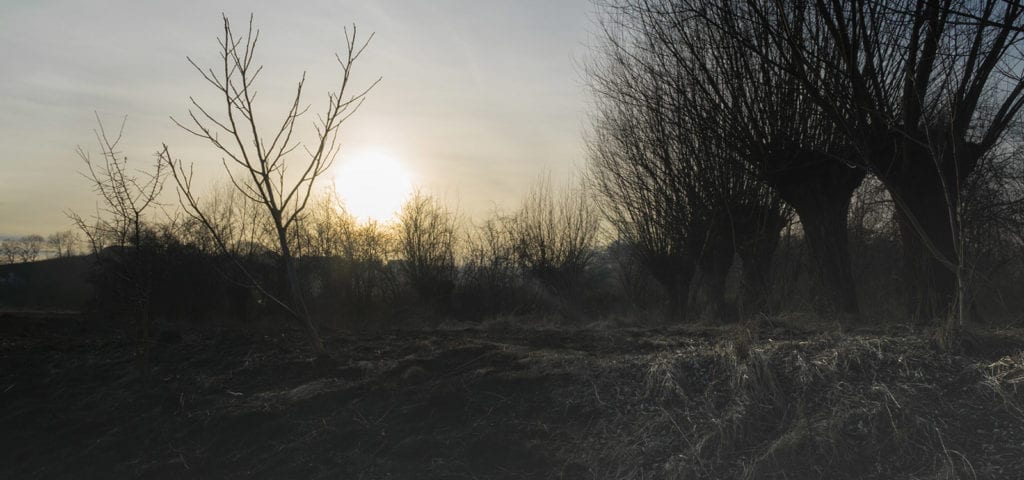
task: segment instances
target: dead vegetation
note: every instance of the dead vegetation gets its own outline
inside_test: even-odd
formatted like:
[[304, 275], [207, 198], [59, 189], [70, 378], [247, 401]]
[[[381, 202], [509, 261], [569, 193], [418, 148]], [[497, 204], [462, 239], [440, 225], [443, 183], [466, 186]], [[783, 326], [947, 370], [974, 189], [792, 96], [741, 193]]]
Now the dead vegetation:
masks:
[[812, 333], [766, 321], [744, 336], [730, 329], [670, 329], [510, 327], [508, 322], [483, 327], [327, 335], [327, 346], [339, 365], [321, 365], [299, 354], [300, 332], [191, 331], [155, 347], [152, 371], [140, 376], [132, 360], [132, 345], [71, 320], [5, 317], [0, 346], [0, 476], [7, 478], [141, 477], [146, 478], [853, 478], [960, 479], [1010, 478], [1024, 474], [1024, 355], [1015, 332], [1000, 334], [983, 355], [938, 353], [926, 335], [913, 332]]

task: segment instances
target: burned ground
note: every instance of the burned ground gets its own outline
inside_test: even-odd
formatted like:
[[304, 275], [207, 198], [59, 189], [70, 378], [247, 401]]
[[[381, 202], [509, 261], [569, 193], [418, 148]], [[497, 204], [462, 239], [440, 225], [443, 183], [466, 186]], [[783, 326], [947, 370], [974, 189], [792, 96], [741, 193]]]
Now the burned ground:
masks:
[[153, 351], [148, 372], [141, 374], [132, 344], [108, 332], [92, 331], [74, 317], [5, 316], [0, 343], [0, 478], [852, 478], [1006, 478], [1024, 475], [1024, 356], [1018, 334], [1004, 333], [959, 355], [937, 353], [926, 335], [914, 331], [823, 333], [799, 331], [767, 322], [748, 335], [736, 328], [551, 328], [498, 326], [328, 335], [328, 346], [338, 365], [312, 362], [297, 331], [196, 330], [169, 337]]

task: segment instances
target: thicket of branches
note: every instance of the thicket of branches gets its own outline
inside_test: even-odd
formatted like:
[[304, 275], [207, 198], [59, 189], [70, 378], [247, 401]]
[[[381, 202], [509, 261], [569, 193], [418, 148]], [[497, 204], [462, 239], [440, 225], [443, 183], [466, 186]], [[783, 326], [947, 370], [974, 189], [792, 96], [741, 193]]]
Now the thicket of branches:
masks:
[[[588, 164], [582, 183], [559, 188], [541, 179], [516, 208], [469, 221], [443, 201], [421, 191], [410, 198], [393, 223], [358, 223], [334, 194], [314, 195], [314, 186], [335, 158], [341, 124], [358, 107], [368, 90], [347, 94], [351, 69], [366, 44], [348, 34], [337, 91], [328, 95], [323, 116], [312, 123], [310, 148], [302, 148], [293, 132], [303, 114], [301, 81], [273, 136], [264, 138], [254, 112], [256, 29], [237, 35], [225, 18], [220, 69], [196, 68], [223, 100], [219, 108], [194, 103], [186, 129], [212, 145], [224, 158], [230, 182], [203, 193], [193, 188], [192, 171], [165, 146], [151, 169], [135, 172], [117, 148], [119, 137], [98, 131], [101, 160], [80, 152], [101, 201], [95, 216], [72, 215], [97, 261], [98, 307], [134, 319], [142, 337], [151, 337], [153, 319], [234, 318], [243, 323], [276, 316], [299, 319], [318, 353], [323, 351], [317, 330], [325, 325], [376, 325], [408, 318], [480, 320], [503, 315], [554, 315], [577, 321], [611, 315], [715, 322], [810, 310], [848, 322], [870, 319], [912, 319], [958, 327], [970, 316], [980, 320], [1012, 317], [1024, 308], [1024, 164], [1019, 117], [1024, 91], [1019, 51], [1024, 30], [1024, 7], [999, 0], [727, 1], [714, 4], [692, 0], [610, 0], [600, 4], [601, 41], [586, 72], [595, 102], [587, 134]], [[0, 245], [6, 262], [31, 261], [45, 240], [37, 237]], [[175, 180], [184, 214], [167, 216], [155, 203], [167, 174]], [[56, 255], [71, 255], [74, 236], [64, 232], [48, 240]]]
[[[581, 189], [565, 189], [564, 194], [540, 182], [520, 208], [510, 213], [497, 212], [477, 226], [460, 220], [451, 206], [422, 191], [410, 197], [393, 223], [357, 222], [333, 193], [316, 196], [291, 228], [288, 243], [311, 317], [320, 325], [366, 326], [408, 317], [478, 319], [505, 314], [549, 313], [557, 315], [588, 311], [587, 299], [607, 292], [585, 291], [599, 251], [597, 218], [588, 196]], [[175, 216], [139, 222], [139, 240], [120, 246], [96, 243], [97, 273], [92, 280], [101, 294], [94, 306], [103, 313], [121, 315], [132, 324], [131, 312], [136, 311], [118, 263], [109, 263], [115, 252], [148, 259], [145, 283], [149, 295], [144, 311], [162, 321], [207, 321], [217, 318], [242, 323], [293, 315], [271, 297], [287, 294], [289, 287], [282, 277], [274, 225], [259, 213], [259, 204], [225, 185], [205, 193], [201, 207], [209, 226], [190, 216]]]
[[[659, 238], [662, 252], [673, 237], [673, 252], [684, 252], [694, 236], [708, 231], [695, 198], [704, 199], [707, 211], [726, 212], [731, 209], [713, 204], [729, 197], [726, 189], [704, 189], [715, 178], [745, 178], [779, 198], [796, 212], [818, 286], [813, 303], [819, 311], [852, 321], [860, 311], [849, 244], [851, 214], [850, 207], [865, 176], [876, 178], [889, 200], [899, 240], [903, 303], [911, 317], [929, 321], [949, 319], [949, 325], [962, 325], [971, 312], [980, 266], [1019, 248], [1004, 232], [1020, 218], [1019, 195], [1012, 172], [1020, 163], [1016, 127], [1024, 91], [1019, 50], [1024, 30], [1024, 6], [1005, 1], [914, 0], [723, 2], [712, 4], [688, 0], [613, 0], [602, 4], [604, 42], [590, 72], [597, 108], [591, 141], [591, 168], [620, 235], [643, 248]], [[688, 279], [696, 262], [702, 271], [715, 271], [706, 251], [695, 261], [678, 262], [673, 271]]]
[[705, 318], [734, 317], [738, 312], [725, 308], [725, 280], [736, 256], [743, 260], [746, 300], [738, 305], [760, 310], [768, 308], [770, 264], [779, 236], [789, 217], [789, 210], [774, 190], [767, 187], [743, 162], [745, 153], [732, 148], [738, 138], [728, 133], [728, 120], [703, 113], [723, 109], [719, 99], [704, 97], [693, 78], [692, 56], [674, 54], [675, 42], [654, 26], [661, 19], [632, 7], [621, 7], [605, 24], [604, 59], [591, 66], [592, 87], [598, 102], [590, 139], [590, 178], [620, 239], [630, 246], [671, 298], [670, 316], [686, 316], [692, 281], [697, 278]]
[[[459, 220], [451, 207], [423, 192], [412, 198], [393, 224], [358, 223], [333, 194], [318, 196], [297, 223], [289, 240], [310, 312], [320, 326], [363, 328], [399, 324], [410, 319], [479, 321], [509, 316], [554, 316], [585, 323], [611, 317], [681, 321], [674, 296], [656, 277], [652, 263], [623, 235], [604, 242], [594, 223], [599, 204], [577, 191], [558, 192], [549, 185], [538, 185], [518, 209], [496, 212], [476, 222]], [[203, 208], [231, 249], [229, 256], [215, 244], [208, 229], [191, 217], [157, 218], [142, 223], [140, 244], [120, 250], [149, 260], [149, 316], [157, 322], [228, 322], [247, 324], [290, 317], [238, 270], [237, 261], [272, 294], [286, 294], [273, 232], [253, 203], [226, 185], [205, 193]], [[743, 251], [745, 235], [726, 240], [730, 263], [715, 298], [709, 292], [709, 276], [696, 265], [693, 282], [684, 300], [696, 306], [689, 316], [715, 322], [722, 320], [708, 317], [714, 309], [726, 316], [809, 311], [816, 307], [820, 283], [807, 240], [796, 220], [785, 217], [762, 265], [751, 269]], [[849, 216], [852, 277], [872, 301], [863, 307], [863, 316], [885, 320], [902, 318], [905, 284], [899, 279], [899, 237], [894, 206], [879, 181], [872, 179], [854, 193]], [[978, 303], [985, 319], [1006, 318], [1021, 309], [1019, 268], [1024, 258], [1016, 225], [1006, 220], [1021, 217], [997, 212], [978, 207], [971, 236], [986, 253], [976, 267]], [[93, 305], [99, 312], [121, 314], [130, 322], [133, 309], [117, 264], [103, 261], [93, 279], [101, 294]], [[1013, 212], [1017, 203], [1011, 195], [1019, 182], [1000, 176], [1008, 186], [977, 198]], [[759, 272], [766, 291], [750, 291], [749, 270]], [[99, 258], [109, 258], [118, 248], [102, 247]], [[696, 263], [709, 246], [695, 243]]]

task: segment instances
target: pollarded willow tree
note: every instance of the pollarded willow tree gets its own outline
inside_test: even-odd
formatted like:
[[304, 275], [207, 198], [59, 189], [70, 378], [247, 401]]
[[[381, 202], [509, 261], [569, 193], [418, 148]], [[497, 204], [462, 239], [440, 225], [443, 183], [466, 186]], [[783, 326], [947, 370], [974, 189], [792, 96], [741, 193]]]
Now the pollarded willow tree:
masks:
[[701, 95], [685, 65], [672, 50], [676, 45], [664, 40], [650, 22], [663, 20], [645, 9], [651, 4], [622, 4], [607, 6], [603, 58], [591, 66], [590, 73], [597, 106], [590, 141], [590, 176], [620, 237], [631, 245], [653, 276], [669, 293], [670, 316], [680, 316], [688, 310], [690, 285], [696, 271], [700, 271], [706, 306], [715, 317], [724, 314], [724, 280], [736, 253], [743, 259], [748, 306], [762, 310], [767, 307], [767, 278], [772, 253], [789, 215], [780, 199], [743, 165], [728, 146], [729, 140], [715, 132], [723, 126], [701, 111], [720, 107]]
[[[739, 161], [790, 205], [799, 217], [817, 275], [821, 311], [856, 316], [859, 310], [850, 264], [847, 233], [847, 216], [852, 196], [867, 172], [852, 165], [850, 146], [843, 133], [809, 96], [804, 86], [789, 79], [786, 71], [778, 66], [783, 54], [773, 40], [770, 25], [748, 21], [728, 2], [716, 6], [693, 0], [622, 0], [619, 10], [641, 28], [644, 36], [657, 46], [655, 62], [679, 65], [669, 80], [688, 84], [691, 97], [686, 114], [702, 133], [712, 137], [730, 154], [721, 156], [721, 161]], [[813, 45], [827, 55], [829, 43], [816, 41]]]
[[648, 108], [644, 101], [642, 81], [647, 80], [644, 75], [618, 62], [612, 57], [607, 64], [593, 70], [601, 75], [594, 82], [598, 105], [588, 141], [589, 155], [588, 177], [598, 195], [602, 208], [621, 240], [628, 244], [669, 297], [669, 316], [681, 316], [687, 311], [690, 286], [696, 267], [691, 251], [690, 210], [691, 204], [685, 200], [685, 188], [679, 163], [675, 161], [671, 149], [663, 139], [670, 138], [666, 123], [660, 120], [663, 111], [657, 108]]
[[[911, 295], [910, 304], [919, 317], [940, 318], [956, 307], [955, 317], [962, 321], [966, 313], [966, 252], [962, 234], [963, 192], [973, 173], [1002, 140], [1024, 105], [1024, 78], [1021, 49], [1024, 44], [1024, 5], [1004, 0], [860, 0], [849, 2], [835, 0], [791, 1], [778, 2], [734, 2], [737, 21], [762, 25], [779, 56], [777, 63], [843, 131], [857, 155], [852, 160], [882, 180], [896, 204]], [[730, 29], [739, 38], [747, 38], [740, 30]]]
[[[349, 94], [353, 67], [373, 37], [358, 40], [356, 27], [345, 31], [346, 53], [335, 56], [342, 70], [336, 90], [328, 93], [323, 110], [312, 124], [312, 134], [296, 130], [297, 124], [310, 107], [303, 104], [304, 73], [296, 88], [290, 106], [270, 136], [262, 133], [264, 124], [257, 118], [255, 83], [263, 67], [254, 61], [259, 34], [251, 16], [246, 33], [239, 35], [234, 32], [228, 18], [223, 16], [223, 37], [218, 38], [221, 63], [215, 68], [204, 68], [189, 58], [191, 64], [217, 93], [221, 100], [218, 111], [190, 97], [189, 123], [174, 122], [188, 132], [210, 143], [222, 156], [222, 164], [234, 187], [250, 201], [262, 206], [272, 225], [287, 289], [287, 298], [282, 299], [263, 288], [250, 274], [251, 281], [304, 326], [315, 353], [321, 356], [327, 355], [322, 340], [306, 306], [293, 252], [290, 231], [298, 222], [309, 204], [316, 181], [330, 169], [340, 149], [338, 140], [342, 124], [355, 112], [378, 80], [354, 94]], [[193, 187], [193, 169], [171, 155], [170, 148], [165, 145], [161, 155], [170, 167], [178, 187], [180, 202], [190, 214], [206, 226], [223, 252], [230, 253], [229, 247], [200, 205]], [[300, 138], [312, 136], [310, 144], [303, 143]]]

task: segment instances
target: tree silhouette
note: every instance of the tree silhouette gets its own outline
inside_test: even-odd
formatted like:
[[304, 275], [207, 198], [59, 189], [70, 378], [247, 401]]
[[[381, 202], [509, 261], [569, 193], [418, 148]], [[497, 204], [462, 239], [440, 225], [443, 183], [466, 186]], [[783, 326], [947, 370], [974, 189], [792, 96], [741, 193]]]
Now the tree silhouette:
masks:
[[[222, 102], [220, 115], [192, 98], [188, 125], [174, 120], [184, 130], [210, 143], [224, 158], [222, 163], [234, 187], [251, 201], [263, 206], [273, 228], [287, 288], [287, 301], [270, 296], [303, 325], [313, 349], [321, 357], [327, 353], [306, 306], [293, 252], [290, 230], [301, 217], [309, 202], [316, 180], [329, 170], [339, 152], [340, 127], [358, 108], [376, 82], [354, 95], [348, 94], [353, 67], [373, 36], [359, 42], [355, 26], [350, 34], [346, 28], [346, 55], [336, 57], [341, 67], [341, 79], [336, 91], [328, 93], [324, 110], [313, 124], [313, 141], [311, 146], [302, 145], [295, 130], [298, 120], [310, 109], [302, 103], [305, 73], [298, 83], [291, 105], [273, 135], [261, 135], [255, 107], [256, 92], [254, 85], [263, 67], [253, 62], [259, 36], [251, 16], [247, 31], [241, 35], [235, 35], [228, 18], [223, 16], [223, 36], [218, 40], [222, 63], [217, 70], [202, 67], [190, 58], [189, 62], [217, 92]], [[193, 188], [193, 169], [171, 155], [165, 144], [162, 156], [171, 167], [183, 206], [209, 229], [223, 251], [230, 252], [228, 246], [200, 207]]]
[[80, 146], [76, 151], [88, 170], [83, 175], [88, 179], [100, 199], [96, 214], [88, 219], [73, 211], [67, 214], [87, 239], [103, 279], [102, 289], [111, 290], [101, 292], [127, 311], [134, 320], [136, 345], [140, 360], [146, 363], [153, 332], [150, 304], [153, 296], [153, 260], [148, 250], [146, 216], [157, 203], [167, 176], [165, 165], [159, 159], [149, 170], [131, 170], [127, 158], [119, 149], [126, 118], [122, 122], [115, 136], [109, 135], [97, 114], [98, 128], [94, 131], [102, 160], [96, 162], [88, 151]]
[[406, 202], [399, 213], [396, 236], [397, 247], [402, 258], [402, 270], [415, 291], [423, 300], [440, 310], [450, 307], [452, 293], [454, 289], [456, 273], [457, 226], [458, 218], [456, 214], [444, 205], [437, 198], [417, 190]]
[[[961, 232], [962, 194], [971, 174], [1000, 141], [1024, 105], [1024, 80], [1019, 71], [1024, 5], [1000, 0], [863, 0], [852, 2], [818, 0], [811, 2], [737, 2], [737, 17], [762, 25], [780, 56], [777, 63], [845, 134], [856, 154], [851, 160], [881, 179], [896, 203], [911, 294], [911, 304], [918, 315], [927, 318], [941, 317], [956, 303], [963, 313], [965, 298], [956, 298], [955, 292], [964, 292], [965, 255]], [[755, 49], [765, 58], [765, 49]]]
[[76, 254], [76, 247], [79, 241], [79, 236], [72, 230], [64, 230], [52, 234], [47, 237], [46, 241], [50, 248], [52, 248], [56, 257], [61, 258], [68, 258]]
[[670, 314], [681, 314], [687, 310], [691, 279], [699, 266], [708, 314], [717, 317], [723, 315], [725, 278], [737, 252], [743, 258], [749, 308], [767, 309], [768, 271], [779, 233], [789, 217], [779, 197], [737, 159], [737, 152], [719, 130], [727, 126], [721, 118], [704, 112], [722, 107], [712, 97], [700, 94], [707, 85], [698, 85], [689, 57], [680, 54], [667, 25], [652, 25], [670, 20], [650, 2], [610, 4], [605, 26], [606, 43], [603, 60], [591, 66], [590, 74], [598, 104], [590, 141], [591, 177], [603, 199], [606, 212], [623, 240], [631, 244], [657, 281], [670, 293]]

